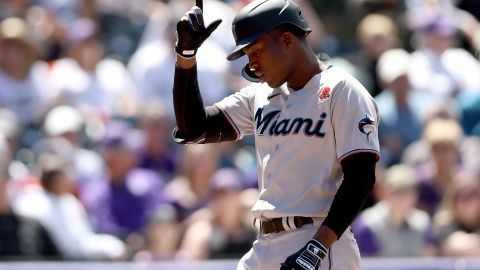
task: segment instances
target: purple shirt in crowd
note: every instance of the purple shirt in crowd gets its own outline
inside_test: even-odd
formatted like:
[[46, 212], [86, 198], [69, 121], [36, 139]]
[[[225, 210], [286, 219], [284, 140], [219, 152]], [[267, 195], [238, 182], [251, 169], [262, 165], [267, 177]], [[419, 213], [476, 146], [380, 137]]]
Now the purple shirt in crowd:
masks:
[[150, 155], [144, 150], [139, 152], [139, 167], [156, 171], [161, 177], [163, 177], [166, 182], [170, 181], [174, 176], [176, 172], [177, 168], [177, 160], [179, 160], [179, 152], [172, 147], [167, 150], [165, 154], [161, 156], [154, 156]]
[[85, 205], [93, 221], [95, 228], [101, 232], [113, 234], [122, 238], [133, 232], [138, 232], [144, 227], [148, 220], [150, 214], [155, 210], [158, 205], [165, 202], [163, 194], [163, 186], [164, 182], [154, 171], [142, 169], [133, 169], [127, 176], [124, 182], [112, 184], [108, 179], [100, 179], [95, 181], [91, 181], [81, 192], [81, 198]]

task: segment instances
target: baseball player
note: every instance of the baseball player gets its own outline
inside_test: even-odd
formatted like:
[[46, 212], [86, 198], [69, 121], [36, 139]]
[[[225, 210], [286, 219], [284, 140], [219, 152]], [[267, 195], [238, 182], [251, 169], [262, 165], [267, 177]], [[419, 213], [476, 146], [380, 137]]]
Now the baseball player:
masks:
[[227, 59], [232, 61], [246, 54], [249, 62], [243, 70], [244, 77], [252, 81], [250, 85], [210, 106], [204, 107], [197, 82], [195, 54], [201, 45], [222, 21], [217, 20], [209, 24], [204, 23], [201, 0], [177, 22], [176, 64], [173, 94], [177, 126], [174, 131], [174, 139], [180, 143], [209, 143], [238, 140], [247, 135], [255, 135], [256, 155], [258, 160], [259, 196], [252, 210], [259, 232], [258, 236], [251, 249], [239, 262], [237, 269], [360, 269], [360, 258], [358, 248], [349, 226], [358, 213], [375, 183], [375, 165], [378, 159], [379, 147], [377, 132], [378, 122], [378, 112], [374, 101], [365, 88], [351, 76], [338, 68], [324, 64], [317, 57], [305, 38], [312, 31], [297, 4], [291, 0], [255, 0], [243, 8], [235, 17], [232, 26], [233, 35], [237, 45]]

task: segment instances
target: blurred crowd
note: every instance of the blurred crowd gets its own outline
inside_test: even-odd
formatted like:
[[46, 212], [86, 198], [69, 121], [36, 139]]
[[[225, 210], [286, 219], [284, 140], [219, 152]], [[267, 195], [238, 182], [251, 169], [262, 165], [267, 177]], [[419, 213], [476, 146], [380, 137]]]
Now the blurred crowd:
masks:
[[[100, 260], [119, 261], [199, 260], [221, 258], [238, 258], [249, 249], [256, 236], [249, 210], [258, 196], [255, 153], [252, 138], [230, 143], [180, 146], [173, 142], [171, 132], [175, 124], [172, 97], [176, 21], [194, 4], [192, 0], [1, 0], [0, 5], [0, 260]], [[325, 62], [345, 68], [365, 85], [377, 102], [381, 120], [379, 131], [382, 157], [378, 165], [376, 187], [353, 226], [362, 256], [480, 256], [480, 2], [473, 0], [367, 0], [318, 1], [298, 0], [314, 32], [307, 39]], [[205, 21], [222, 18], [223, 22], [198, 52], [198, 77], [205, 104], [211, 104], [247, 84], [239, 72], [249, 59], [230, 62], [226, 60], [227, 52], [235, 46], [230, 27], [232, 18], [249, 0], [204, 0]]]

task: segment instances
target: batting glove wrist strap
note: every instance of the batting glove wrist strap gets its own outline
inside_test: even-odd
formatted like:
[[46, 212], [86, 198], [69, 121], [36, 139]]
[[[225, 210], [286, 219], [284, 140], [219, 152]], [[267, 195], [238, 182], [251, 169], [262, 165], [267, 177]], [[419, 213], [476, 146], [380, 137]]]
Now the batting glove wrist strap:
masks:
[[300, 250], [287, 258], [284, 263], [281, 264], [280, 270], [315, 270], [319, 269], [322, 261], [327, 255], [328, 251], [318, 240], [312, 239]]
[[181, 57], [187, 59], [191, 59], [195, 57], [197, 50], [198, 49], [192, 50], [183, 50], [176, 46], [175, 48], [175, 52]]
[[176, 36], [177, 38], [175, 48], [176, 53], [185, 58], [191, 58], [195, 56], [198, 49], [201, 45], [211, 34], [218, 26], [222, 20], [220, 19], [213, 22], [209, 25], [205, 26], [203, 18], [203, 12], [199, 7], [195, 6], [188, 11], [185, 15], [181, 17], [176, 26]]

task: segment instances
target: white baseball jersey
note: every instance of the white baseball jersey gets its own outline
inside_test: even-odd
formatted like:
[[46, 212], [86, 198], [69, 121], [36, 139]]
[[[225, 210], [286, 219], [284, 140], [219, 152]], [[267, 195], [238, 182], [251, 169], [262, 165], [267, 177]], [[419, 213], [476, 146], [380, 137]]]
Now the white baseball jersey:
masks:
[[252, 210], [255, 218], [263, 217], [270, 218], [286, 216], [300, 216], [323, 217], [327, 215], [334, 197], [344, 177], [340, 165], [340, 161], [351, 154], [359, 152], [368, 152], [379, 153], [378, 130], [378, 111], [374, 100], [365, 88], [354, 78], [339, 68], [331, 67], [313, 77], [300, 91], [287, 88], [286, 84], [273, 90], [265, 83], [252, 84], [215, 104], [226, 116], [237, 133], [237, 140], [250, 133], [255, 135], [260, 195]]

